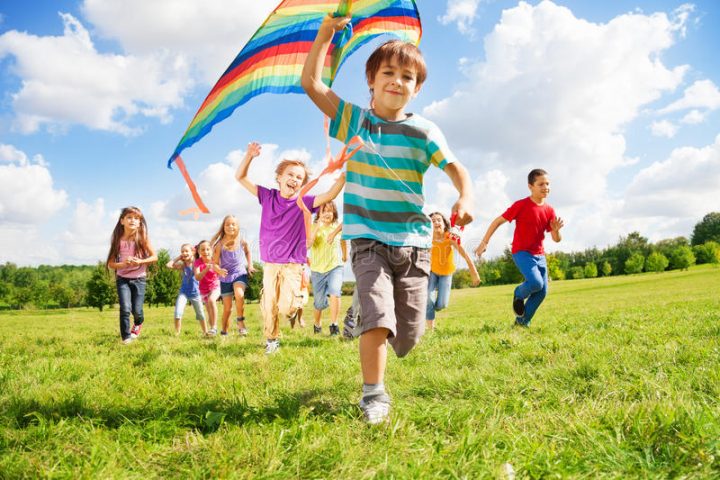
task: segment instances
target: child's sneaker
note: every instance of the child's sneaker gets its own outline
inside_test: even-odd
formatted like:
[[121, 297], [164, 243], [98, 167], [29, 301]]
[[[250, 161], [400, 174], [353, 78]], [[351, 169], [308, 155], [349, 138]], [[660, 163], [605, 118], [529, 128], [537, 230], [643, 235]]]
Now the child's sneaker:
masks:
[[519, 317], [523, 317], [525, 313], [525, 305], [523, 299], [522, 299], [518, 297], [514, 297], [513, 300], [513, 305], [512, 303], [514, 313]]
[[274, 339], [276, 340], [267, 340], [266, 345], [265, 354], [268, 355], [275, 353], [279, 350], [280, 346], [279, 339]]
[[122, 343], [123, 345], [127, 345], [133, 342], [134, 339], [132, 337], [128, 337], [124, 339], [123, 338]]
[[522, 321], [522, 319], [518, 317], [519, 318], [516, 318], [513, 324], [513, 327], [528, 328], [529, 328], [529, 324]]
[[130, 337], [131, 339], [135, 339], [139, 337], [141, 332], [142, 326], [142, 324], [135, 324], [137, 325], [133, 325], [133, 326], [130, 333]]
[[363, 412], [367, 424], [376, 425], [388, 421], [390, 409], [390, 397], [385, 393], [380, 393], [378, 394], [372, 394], [363, 396], [359, 403], [359, 406]]
[[220, 333], [221, 337], [227, 337], [228, 333], [227, 331], [222, 330]]
[[321, 334], [322, 332], [322, 327], [317, 325], [313, 325], [313, 330], [314, 334]]
[[248, 329], [243, 327], [238, 329], [238, 335], [243, 336], [247, 336], [248, 334]]
[[339, 328], [337, 324], [332, 324], [329, 326], [329, 330], [330, 336], [335, 336], [339, 335]]
[[209, 329], [207, 335], [211, 337], [217, 335], [217, 328], [214, 327]]

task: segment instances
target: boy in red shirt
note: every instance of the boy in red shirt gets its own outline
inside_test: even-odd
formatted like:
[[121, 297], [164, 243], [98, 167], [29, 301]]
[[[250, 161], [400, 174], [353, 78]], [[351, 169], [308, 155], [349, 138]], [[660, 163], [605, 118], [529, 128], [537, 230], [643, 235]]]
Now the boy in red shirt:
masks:
[[512, 245], [512, 254], [514, 262], [526, 280], [515, 288], [513, 302], [513, 310], [516, 315], [515, 326], [528, 327], [533, 316], [547, 294], [548, 286], [548, 269], [543, 247], [545, 232], [550, 232], [554, 242], [561, 242], [560, 230], [564, 225], [563, 220], [555, 215], [553, 208], [545, 202], [550, 190], [550, 183], [546, 170], [534, 169], [528, 174], [528, 187], [531, 193], [529, 197], [516, 201], [500, 216], [491, 223], [474, 253], [479, 257], [486, 250], [489, 240], [499, 226], [514, 219], [516, 223]]

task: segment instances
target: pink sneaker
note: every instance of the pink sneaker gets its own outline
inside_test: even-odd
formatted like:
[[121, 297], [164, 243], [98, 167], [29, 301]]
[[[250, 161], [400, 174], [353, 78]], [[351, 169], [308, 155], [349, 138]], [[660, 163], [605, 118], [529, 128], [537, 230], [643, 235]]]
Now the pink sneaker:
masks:
[[138, 325], [133, 325], [132, 330], [131, 328], [130, 338], [135, 339], [139, 337], [141, 332], [142, 326], [142, 324]]

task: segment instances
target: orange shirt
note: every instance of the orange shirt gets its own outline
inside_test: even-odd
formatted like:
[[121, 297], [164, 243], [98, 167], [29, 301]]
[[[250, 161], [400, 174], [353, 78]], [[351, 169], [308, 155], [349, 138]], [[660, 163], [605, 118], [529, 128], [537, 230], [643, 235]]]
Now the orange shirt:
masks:
[[452, 240], [445, 238], [439, 242], [433, 241], [431, 249], [431, 271], [437, 275], [450, 275], [455, 271], [454, 254], [452, 243]]

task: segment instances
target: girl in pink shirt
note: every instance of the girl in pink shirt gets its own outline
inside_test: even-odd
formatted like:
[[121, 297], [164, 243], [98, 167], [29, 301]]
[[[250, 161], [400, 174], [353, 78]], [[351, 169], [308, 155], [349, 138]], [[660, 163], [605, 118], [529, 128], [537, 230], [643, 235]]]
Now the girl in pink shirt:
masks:
[[[122, 210], [111, 238], [111, 244], [106, 263], [107, 267], [116, 271], [116, 282], [120, 311], [120, 332], [123, 344], [127, 344], [138, 337], [141, 331], [144, 320], [143, 306], [146, 287], [146, 273], [147, 265], [157, 261], [157, 257], [148, 237], [146, 220], [138, 207], [127, 207]], [[133, 317], [133, 328], [130, 328], [129, 320], [131, 312]]]
[[217, 301], [220, 296], [220, 283], [218, 275], [227, 276], [227, 271], [213, 262], [213, 250], [210, 242], [206, 240], [202, 240], [196, 247], [196, 258], [194, 265], [195, 278], [199, 281], [199, 290], [202, 300], [205, 304], [208, 315], [209, 326], [208, 335], [215, 335], [217, 332]]

